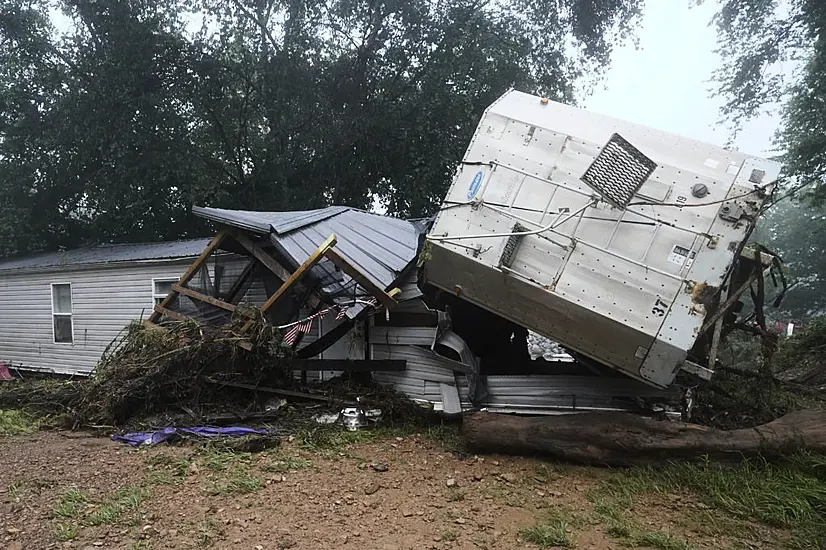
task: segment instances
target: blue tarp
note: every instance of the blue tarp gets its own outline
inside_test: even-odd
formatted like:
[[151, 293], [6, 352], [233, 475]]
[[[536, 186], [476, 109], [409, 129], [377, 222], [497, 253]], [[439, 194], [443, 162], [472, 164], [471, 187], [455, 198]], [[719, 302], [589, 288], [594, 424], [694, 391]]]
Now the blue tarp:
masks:
[[142, 445], [152, 445], [166, 441], [178, 434], [182, 434], [193, 435], [210, 438], [214, 438], [226, 436], [241, 436], [254, 434], [259, 435], [267, 434], [272, 432], [265, 430], [260, 430], [244, 427], [227, 427], [223, 428], [211, 427], [195, 427], [185, 428], [168, 427], [152, 432], [137, 432], [111, 436], [112, 440], [128, 444], [134, 447]]

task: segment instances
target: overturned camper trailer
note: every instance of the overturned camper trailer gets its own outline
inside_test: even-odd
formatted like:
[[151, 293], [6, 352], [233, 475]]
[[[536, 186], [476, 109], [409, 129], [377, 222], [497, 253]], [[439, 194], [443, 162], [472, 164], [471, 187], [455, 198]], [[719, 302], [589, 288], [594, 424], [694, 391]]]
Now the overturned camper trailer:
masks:
[[721, 335], [736, 323], [740, 297], [755, 283], [762, 289], [764, 268], [776, 266], [776, 258], [763, 252], [743, 250], [782, 167], [777, 163], [578, 109], [511, 90], [485, 112], [427, 238], [426, 282], [557, 341], [583, 361], [607, 366], [656, 387], [669, 387], [680, 369], [710, 377]]

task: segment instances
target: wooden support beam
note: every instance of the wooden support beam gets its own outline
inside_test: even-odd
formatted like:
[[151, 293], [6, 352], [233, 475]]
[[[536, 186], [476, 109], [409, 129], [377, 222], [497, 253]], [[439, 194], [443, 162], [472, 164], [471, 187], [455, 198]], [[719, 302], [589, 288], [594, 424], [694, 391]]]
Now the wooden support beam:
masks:
[[[209, 256], [222, 242], [227, 235], [225, 231], [221, 230], [215, 235], [204, 250], [181, 277], [177, 285], [184, 285], [189, 281], [205, 262]], [[161, 302], [160, 307], [167, 308], [175, 294], [174, 290]], [[154, 323], [159, 319], [161, 314], [157, 311], [153, 311], [148, 320]]]
[[239, 275], [232, 287], [230, 289], [225, 299], [228, 303], [237, 304], [237, 302], [242, 297], [241, 292], [250, 276], [256, 265], [256, 259], [251, 259]]
[[388, 294], [365, 275], [345, 259], [333, 249], [330, 249], [325, 252], [325, 257], [332, 261], [336, 266], [353, 279], [361, 286], [377, 299], [385, 308], [389, 310], [396, 306], [397, 302]]
[[377, 359], [369, 360], [325, 359], [300, 360], [295, 360], [290, 368], [297, 371], [337, 371], [360, 372], [397, 372], [406, 370], [406, 360]]
[[156, 304], [154, 307], [154, 311], [162, 316], [165, 316], [178, 321], [189, 321], [193, 319], [174, 311], [168, 309]]
[[[232, 233], [232, 237], [256, 259], [274, 274], [282, 281], [287, 281], [290, 277], [290, 272], [279, 263], [246, 235], [237, 231]], [[316, 307], [322, 302], [313, 292], [308, 299], [308, 304], [312, 307]]]
[[702, 334], [708, 330], [721, 318], [727, 313], [729, 309], [750, 286], [756, 278], [756, 274], [751, 274], [744, 284], [739, 288], [721, 304], [713, 315], [705, 321], [697, 334]]
[[294, 272], [289, 276], [279, 288], [261, 307], [261, 311], [265, 312], [282, 297], [283, 297], [292, 286], [306, 275], [314, 265], [320, 261], [325, 254], [335, 246], [337, 240], [335, 235], [331, 235], [319, 248], [314, 251], [306, 261]]
[[236, 306], [218, 299], [214, 298], [178, 284], [173, 284], [172, 288], [175, 292], [212, 305], [234, 313], [236, 312]]

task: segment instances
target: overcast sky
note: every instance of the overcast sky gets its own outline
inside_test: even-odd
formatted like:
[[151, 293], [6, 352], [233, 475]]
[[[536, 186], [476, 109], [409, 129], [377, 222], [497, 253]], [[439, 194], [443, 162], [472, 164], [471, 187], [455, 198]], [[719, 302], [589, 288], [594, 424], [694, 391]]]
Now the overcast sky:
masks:
[[[597, 88], [592, 96], [581, 100], [581, 105], [598, 112], [719, 145], [725, 145], [729, 137], [725, 128], [716, 124], [721, 101], [711, 97], [709, 81], [712, 71], [722, 63], [715, 53], [716, 30], [709, 25], [717, 7], [715, 1], [707, 1], [703, 6], [688, 8], [689, 0], [648, 0], [639, 34], [639, 50], [630, 45], [616, 50], [605, 83]], [[763, 156], [771, 154], [771, 140], [778, 123], [777, 116], [764, 116], [746, 126], [734, 145], [743, 152]]]

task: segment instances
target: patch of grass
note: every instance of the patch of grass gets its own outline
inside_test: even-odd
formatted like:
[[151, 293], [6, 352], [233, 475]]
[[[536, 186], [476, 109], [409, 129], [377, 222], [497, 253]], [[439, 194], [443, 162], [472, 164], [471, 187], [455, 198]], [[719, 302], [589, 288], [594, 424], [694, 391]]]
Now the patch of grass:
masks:
[[520, 535], [525, 541], [533, 543], [542, 548], [560, 547], [571, 548], [575, 545], [572, 533], [572, 526], [576, 525], [581, 526], [582, 520], [565, 507], [555, 506], [545, 512], [543, 520], [535, 525], [524, 528], [520, 531]]
[[113, 523], [119, 519], [123, 511], [121, 507], [116, 503], [111, 502], [107, 502], [102, 504], [93, 512], [87, 517], [88, 523], [92, 525], [101, 525]]
[[175, 476], [185, 476], [190, 466], [190, 461], [182, 458], [179, 458], [166, 455], [153, 455], [147, 462], [150, 467], [154, 469], [166, 469], [172, 471]]
[[53, 509], [53, 513], [56, 517], [71, 518], [76, 518], [80, 516], [82, 512], [82, 508], [88, 500], [87, 494], [83, 491], [73, 487], [71, 487], [64, 490], [61, 494], [56, 505]]
[[452, 542], [456, 541], [458, 538], [458, 534], [456, 531], [452, 530], [446, 530], [441, 533], [441, 537], [443, 541]]
[[313, 463], [311, 460], [292, 455], [290, 456], [283, 456], [271, 464], [266, 465], [262, 467], [263, 470], [268, 472], [281, 473], [311, 468], [313, 467]]
[[58, 542], [68, 542], [76, 539], [78, 532], [78, 527], [76, 523], [72, 522], [60, 522], [55, 525], [55, 536]]
[[123, 488], [118, 489], [115, 494], [115, 498], [118, 504], [129, 510], [137, 510], [145, 500], [151, 496], [149, 490], [142, 487], [128, 486]]
[[636, 469], [612, 476], [603, 482], [600, 491], [619, 502], [630, 504], [635, 495], [643, 493], [667, 493], [686, 490], [693, 493], [707, 505], [743, 520], [751, 520], [771, 526], [794, 530], [796, 541], [791, 546], [813, 546], [826, 545], [826, 458], [819, 455], [802, 454], [792, 457], [786, 464], [774, 465], [757, 460], [745, 461], [735, 466], [727, 466], [707, 462], [677, 463], [658, 469]]
[[459, 489], [454, 488], [450, 488], [447, 492], [445, 498], [449, 502], [457, 502], [465, 500], [465, 492]]
[[231, 473], [219, 477], [213, 481], [211, 485], [207, 490], [208, 494], [214, 496], [224, 496], [236, 494], [246, 494], [254, 492], [262, 488], [263, 484], [259, 479], [249, 473], [247, 469], [243, 468], [239, 468]]
[[688, 528], [693, 529], [706, 536], [715, 538], [723, 536], [758, 541], [764, 538], [755, 525], [750, 521], [734, 517], [723, 511], [709, 508], [697, 510], [687, 510], [685, 517], [678, 520]]
[[535, 525], [524, 528], [520, 531], [520, 536], [526, 541], [535, 544], [543, 549], [555, 547], [573, 548], [574, 544], [573, 538], [569, 532], [569, 525], [565, 518], [560, 515], [551, 513], [545, 520]]
[[143, 502], [152, 495], [150, 490], [144, 487], [129, 486], [119, 489], [115, 494], [115, 500], [122, 511], [130, 514], [132, 518], [131, 524], [138, 524], [140, 521], [140, 508]]
[[662, 531], [644, 530], [635, 533], [631, 540], [635, 546], [651, 547], [660, 550], [691, 550], [698, 548], [684, 539]]
[[133, 523], [137, 523], [139, 520], [140, 507], [144, 500], [150, 496], [149, 490], [142, 487], [129, 486], [118, 489], [115, 493], [108, 501], [99, 505], [98, 508], [87, 517], [87, 521], [92, 525], [99, 525], [110, 524], [116, 522], [126, 513], [132, 514], [133, 518]]
[[146, 479], [146, 483], [153, 485], [176, 485], [183, 482], [183, 478], [173, 475], [171, 472], [163, 470], [156, 470], [149, 473]]
[[148, 483], [155, 485], [173, 485], [181, 483], [185, 479], [191, 463], [188, 460], [164, 455], [154, 455], [147, 461], [150, 469], [147, 479]]
[[240, 462], [248, 462], [251, 456], [247, 453], [237, 453], [218, 451], [213, 450], [204, 453], [202, 460], [205, 467], [216, 472], [221, 472], [225, 471], [234, 465]]
[[36, 418], [20, 410], [12, 409], [0, 409], [0, 435], [23, 435], [33, 433], [40, 429], [40, 421]]
[[314, 452], [325, 451], [342, 451], [351, 445], [368, 444], [396, 437], [407, 437], [421, 432], [421, 427], [411, 423], [390, 427], [381, 427], [365, 430], [348, 431], [339, 426], [315, 426], [311, 428], [302, 430], [297, 435], [297, 441], [303, 448]]
[[660, 550], [697, 550], [696, 546], [681, 538], [666, 532], [657, 530], [649, 530], [644, 528], [630, 517], [617, 503], [602, 499], [594, 502], [594, 510], [600, 523], [607, 523], [606, 534], [618, 540], [626, 546], [635, 547], [648, 547]]
[[21, 481], [15, 481], [7, 485], [7, 493], [9, 497], [16, 500], [22, 497], [25, 489], [25, 483]]
[[532, 479], [539, 483], [543, 484], [552, 482], [563, 477], [564, 473], [561, 469], [552, 465], [542, 463], [536, 468]]
[[464, 441], [460, 434], [460, 425], [457, 423], [444, 423], [437, 426], [432, 426], [423, 431], [423, 436], [427, 439], [438, 445], [447, 451], [451, 452], [462, 453], [466, 452]]

